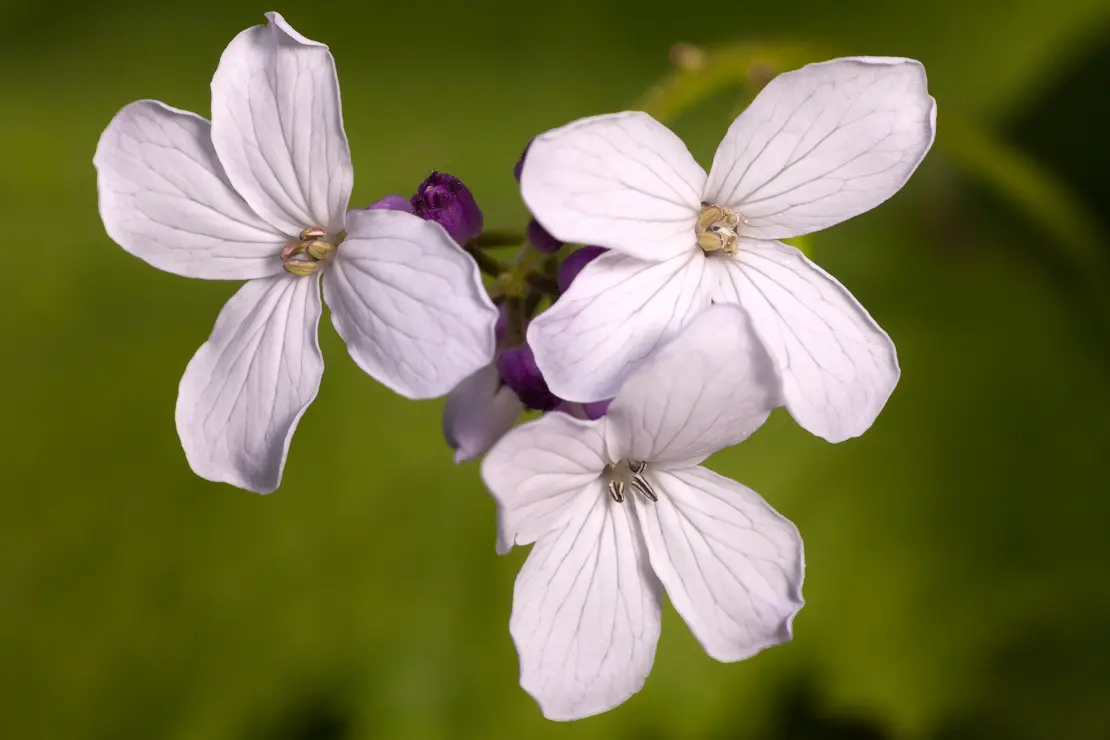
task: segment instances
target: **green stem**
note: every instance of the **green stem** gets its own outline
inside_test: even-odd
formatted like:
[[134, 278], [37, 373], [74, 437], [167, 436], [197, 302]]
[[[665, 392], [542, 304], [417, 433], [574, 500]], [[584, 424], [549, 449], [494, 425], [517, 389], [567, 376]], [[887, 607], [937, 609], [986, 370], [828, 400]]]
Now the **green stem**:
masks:
[[558, 284], [556, 280], [548, 275], [531, 272], [526, 275], [526, 280], [530, 288], [535, 291], [552, 296], [558, 295]]
[[479, 249], [520, 245], [525, 239], [524, 233], [517, 231], [502, 230], [500, 231], [490, 231], [484, 232], [469, 242], [467, 246]]
[[506, 272], [507, 268], [499, 261], [479, 249], [469, 244], [464, 249], [470, 254], [477, 264], [482, 272], [493, 277], [498, 277]]
[[523, 299], [518, 297], [507, 297], [505, 301], [507, 325], [506, 338], [508, 346], [513, 347], [521, 346], [524, 342], [525, 336], [525, 321]]

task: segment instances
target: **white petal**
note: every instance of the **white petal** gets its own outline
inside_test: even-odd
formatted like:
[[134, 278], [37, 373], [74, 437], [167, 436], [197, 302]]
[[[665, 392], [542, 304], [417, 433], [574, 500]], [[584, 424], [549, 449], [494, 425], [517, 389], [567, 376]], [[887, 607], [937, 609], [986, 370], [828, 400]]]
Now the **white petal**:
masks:
[[498, 315], [483, 286], [477, 265], [438, 224], [398, 211], [351, 211], [346, 240], [341, 244], [324, 280], [324, 296], [332, 312], [332, 321], [356, 363], [378, 381], [410, 399], [443, 396], [474, 372], [492, 361], [495, 345], [494, 328]]
[[627, 112], [583, 119], [536, 137], [528, 149], [521, 177], [522, 197], [536, 219], [553, 235], [563, 242], [598, 245], [649, 260], [663, 260], [682, 252], [696, 249], [695, 227], [706, 175], [682, 142], [672, 131], [643, 112]]
[[846, 58], [807, 66], [774, 78], [731, 126], [715, 156], [706, 191], [706, 201], [731, 206], [744, 220], [742, 234], [755, 238], [786, 238], [819, 230], [865, 212], [891, 197], [903, 186], [931, 146], [935, 133], [936, 105], [928, 94], [924, 67], [914, 60], [895, 58]]
[[752, 331], [746, 313], [737, 306], [719, 305], [704, 310], [670, 342], [649, 357], [628, 378], [607, 411], [613, 457], [664, 463], [696, 464], [722, 448], [739, 443], [761, 426], [779, 401], [779, 381], [769, 357]]
[[308, 226], [320, 226], [333, 233], [341, 230], [353, 182], [353, 170], [342, 118], [338, 82], [333, 58], [325, 45], [305, 38], [289, 26], [278, 13], [267, 13], [270, 24], [251, 27], [238, 35], [225, 50], [212, 81], [212, 136], [216, 152], [236, 189], [259, 214], [288, 233], [297, 234]]
[[269, 493], [279, 486], [288, 448], [297, 423], [317, 393], [324, 366], [316, 334], [321, 311], [318, 277], [296, 278], [286, 275], [246, 283], [223, 307], [209, 340], [193, 356], [181, 381], [176, 410], [177, 428], [189, 463], [197, 474], [211, 481], [224, 482], [259, 493]]
[[536, 699], [547, 719], [572, 720], [603, 712], [621, 703], [640, 690], [652, 666], [660, 629], [661, 587], [648, 568], [642, 538], [631, 511], [632, 503], [616, 504], [605, 494], [599, 494], [556, 531], [546, 535], [536, 543], [516, 581], [510, 630], [520, 657], [521, 686]]
[[249, 279], [282, 274], [279, 252], [290, 239], [257, 216], [230, 185], [211, 145], [209, 122], [194, 114], [178, 110], [156, 101], [145, 100], [129, 104], [118, 113], [101, 136], [94, 159], [98, 175], [99, 210], [109, 236], [130, 253], [160, 269], [187, 277], [217, 279]]
[[719, 301], [741, 304], [749, 313], [753, 327], [776, 364], [782, 381], [785, 405], [797, 422], [810, 432], [835, 443], [861, 434], [870, 427], [896, 386], [900, 373], [894, 344], [854, 297], [836, 280], [794, 248], [781, 243], [744, 241], [735, 261], [719, 261], [723, 268]]
[[530, 323], [527, 335], [538, 365], [553, 393], [567, 401], [588, 402], [612, 398], [631, 369], [658, 346], [676, 333], [710, 302], [715, 285], [706, 278], [706, 258], [700, 250], [681, 254], [663, 262], [649, 262], [612, 252], [603, 255], [586, 266], [556, 303]]
[[499, 537], [498, 552], [505, 553], [514, 545], [528, 544], [559, 526], [576, 504], [602, 494], [601, 473], [610, 460], [605, 447], [605, 421], [583, 421], [561, 413], [551, 413], [511, 430], [490, 450], [481, 467], [482, 478], [498, 505]]
[[637, 509], [653, 570], [661, 580], [673, 605], [710, 656], [721, 661], [738, 661], [791, 639], [793, 618], [803, 605], [801, 590], [804, 572], [803, 543], [794, 525], [773, 510], [759, 495], [741, 484], [699, 466], [687, 469], [649, 472], [649, 477], [659, 496], [659, 502], [641, 504]]
[[443, 414], [443, 433], [448, 443], [455, 451], [455, 462], [469, 461], [481, 456], [498, 440], [511, 429], [524, 411], [524, 407], [512, 389], [502, 383], [496, 366], [491, 363], [465, 379], [448, 394]]

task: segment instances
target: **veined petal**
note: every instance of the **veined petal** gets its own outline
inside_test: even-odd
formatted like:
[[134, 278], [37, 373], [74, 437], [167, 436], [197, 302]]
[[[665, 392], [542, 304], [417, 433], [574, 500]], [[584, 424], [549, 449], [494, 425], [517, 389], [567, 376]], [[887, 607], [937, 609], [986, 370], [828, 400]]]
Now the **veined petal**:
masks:
[[651, 668], [660, 629], [661, 587], [648, 567], [642, 537], [630, 511], [634, 504], [616, 504], [601, 492], [586, 506], [581, 506], [561, 528], [542, 537], [533, 548], [516, 581], [510, 630], [519, 654], [522, 687], [536, 699], [547, 719], [572, 720], [607, 711], [627, 699], [641, 689]]
[[648, 262], [613, 252], [603, 255], [585, 267], [554, 305], [531, 322], [527, 336], [539, 367], [554, 395], [570, 401], [587, 402], [613, 398], [630, 369], [684, 326], [710, 301], [716, 284], [706, 278], [706, 259], [701, 249], [677, 255], [663, 262]]
[[779, 381], [769, 356], [752, 332], [746, 313], [737, 306], [719, 305], [703, 310], [685, 329], [631, 373], [608, 410], [611, 455], [617, 458], [686, 465], [697, 464], [716, 451], [743, 441], [762, 425], [774, 407], [779, 405]]
[[497, 367], [491, 364], [484, 367], [465, 379], [448, 394], [443, 414], [443, 433], [448, 443], [455, 451], [455, 462], [469, 461], [482, 455], [515, 424], [524, 410], [524, 406], [512, 389], [502, 383]]
[[212, 138], [216, 150], [232, 184], [258, 214], [288, 234], [299, 234], [305, 227], [320, 226], [333, 233], [341, 231], [353, 183], [353, 169], [342, 119], [339, 88], [334, 61], [326, 45], [305, 38], [286, 23], [279, 13], [266, 13], [269, 23], [244, 30], [226, 47], [212, 81]]
[[928, 94], [924, 67], [917, 61], [899, 58], [862, 57], [838, 59], [801, 68], [774, 78], [730, 127], [715, 156], [706, 191], [706, 201], [730, 207], [742, 218], [741, 234], [752, 238], [775, 239], [801, 235], [831, 226], [873, 208], [899, 191], [931, 147], [935, 133], [936, 103]]
[[604, 495], [600, 478], [605, 466], [610, 462], [605, 445], [604, 421], [584, 421], [559, 413], [551, 413], [513, 429], [495, 444], [483, 462], [481, 469], [483, 479], [498, 505], [499, 535], [498, 552], [504, 554], [514, 545], [529, 544], [558, 527], [576, 507], [589, 506], [592, 498]]
[[775, 362], [781, 378], [785, 405], [797, 422], [812, 433], [834, 443], [860, 435], [870, 427], [896, 386], [900, 373], [894, 344], [866, 311], [839, 282], [792, 247], [776, 242], [743, 241], [735, 259], [717, 262], [723, 266], [718, 301], [738, 303], [748, 311], [754, 329]]
[[324, 280], [324, 296], [332, 312], [332, 321], [356, 363], [367, 373], [396, 392], [410, 398], [430, 398], [446, 394], [468, 376], [492, 361], [495, 346], [494, 331], [498, 313], [483, 287], [477, 265], [439, 225], [404, 212], [380, 210], [362, 210], [349, 214], [348, 235], [333, 257]]
[[528, 150], [521, 177], [522, 197], [538, 222], [559, 241], [603, 246], [646, 260], [665, 260], [681, 252], [696, 250], [695, 227], [700, 209], [700, 199], [706, 176], [680, 139], [670, 130], [643, 112], [626, 112], [583, 119], [536, 137]]
[[791, 640], [793, 618], [804, 604], [801, 594], [804, 569], [803, 545], [795, 526], [772, 509], [757, 493], [738, 483], [699, 466], [693, 468], [652, 472], [652, 481], [659, 494], [658, 502], [636, 507], [652, 566], [675, 607], [709, 655], [717, 660], [729, 662], [748, 658], [763, 649]]
[[208, 480], [227, 483], [259, 493], [270, 493], [279, 486], [288, 448], [297, 423], [317, 393], [324, 368], [316, 333], [321, 312], [318, 277], [296, 278], [286, 275], [247, 282], [223, 307], [209, 340], [193, 356], [181, 381], [176, 409], [177, 428], [191, 469]]
[[279, 252], [289, 238], [258, 217], [232, 188], [212, 148], [209, 123], [200, 116], [145, 99], [126, 106], [114, 118], [100, 138], [93, 162], [97, 170], [100, 213], [109, 236], [127, 251], [161, 270], [189, 277], [215, 279], [250, 279], [282, 274]]

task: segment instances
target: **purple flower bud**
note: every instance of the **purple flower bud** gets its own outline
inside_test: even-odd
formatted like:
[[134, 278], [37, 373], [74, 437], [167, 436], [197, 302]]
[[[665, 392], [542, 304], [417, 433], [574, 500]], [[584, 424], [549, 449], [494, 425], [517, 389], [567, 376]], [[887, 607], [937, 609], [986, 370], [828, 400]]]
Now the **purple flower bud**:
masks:
[[514, 177], [518, 183], [521, 179], [522, 169], [529, 149], [532, 143], [531, 139], [522, 152], [518, 161], [514, 167]]
[[464, 245], [482, 232], [483, 216], [468, 188], [456, 177], [444, 173], [434, 172], [421, 184], [411, 201], [413, 213], [421, 218], [439, 223], [458, 244]]
[[400, 195], [391, 194], [386, 196], [380, 200], [366, 207], [365, 210], [386, 210], [401, 211], [409, 213], [413, 213], [413, 207], [408, 198]]
[[585, 246], [569, 254], [561, 264], [557, 278], [558, 287], [561, 293], [565, 293], [579, 273], [587, 264], [608, 251], [604, 247], [592, 246]]
[[533, 218], [528, 225], [527, 230], [527, 237], [529, 241], [535, 249], [543, 253], [551, 254], [556, 252], [563, 246], [563, 242], [559, 241], [553, 236]]
[[512, 388], [522, 402], [529, 408], [542, 411], [548, 411], [557, 407], [562, 400], [551, 393], [536, 363], [531, 347], [526, 344], [522, 346], [505, 350], [497, 360], [497, 367], [506, 385]]

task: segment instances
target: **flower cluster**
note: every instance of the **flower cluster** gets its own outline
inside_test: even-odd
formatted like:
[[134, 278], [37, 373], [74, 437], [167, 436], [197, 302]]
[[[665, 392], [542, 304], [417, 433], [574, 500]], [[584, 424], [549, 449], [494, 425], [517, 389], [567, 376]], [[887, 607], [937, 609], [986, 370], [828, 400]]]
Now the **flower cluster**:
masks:
[[[443, 431], [457, 462], [484, 456], [480, 474], [498, 504], [499, 550], [535, 543], [516, 582], [510, 630], [520, 656], [522, 684], [551, 719], [575, 719], [611, 709], [639, 690], [651, 670], [665, 593], [711, 657], [734, 662], [790, 639], [792, 620], [802, 605], [803, 549], [798, 531], [751, 490], [701, 466], [712, 453], [745, 440], [781, 405], [808, 431], [835, 443], [868, 430], [898, 382], [899, 366], [891, 339], [838, 281], [781, 239], [807, 235], [869, 210], [897, 192], [924, 157], [934, 138], [936, 110], [921, 64], [904, 58], [848, 57], [811, 65], [773, 78], [727, 131], [706, 174], [676, 135], [645, 113], [628, 112], [583, 119], [535, 137], [514, 169], [532, 219], [515, 239], [483, 231], [483, 215], [468, 187], [451, 175], [433, 171], [410, 198], [392, 194], [366, 207], [348, 211], [353, 175], [334, 62], [329, 50], [270, 13], [268, 24], [241, 32], [224, 51], [212, 82], [212, 121], [150, 100], [123, 107], [104, 132], [95, 155], [101, 216], [108, 233], [122, 248], [158, 268], [188, 277], [248, 281], [228, 302], [181, 378], [175, 419], [186, 457], [197, 475], [265, 494], [278, 488], [295, 425], [317, 393], [324, 367], [316, 333], [324, 300], [354, 362], [370, 376], [409, 399], [446, 396]], [[521, 252], [509, 265], [490, 253], [515, 244]], [[540, 416], [517, 425], [526, 409]]]

